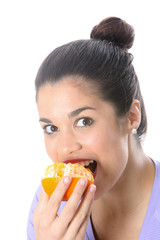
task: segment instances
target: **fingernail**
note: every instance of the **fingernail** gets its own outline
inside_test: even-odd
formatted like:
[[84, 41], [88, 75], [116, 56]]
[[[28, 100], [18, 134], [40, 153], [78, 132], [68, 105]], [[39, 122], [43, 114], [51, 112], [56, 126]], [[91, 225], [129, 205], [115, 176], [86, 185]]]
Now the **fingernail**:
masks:
[[63, 179], [63, 183], [66, 184], [68, 184], [71, 180], [70, 176], [65, 176]]
[[83, 178], [79, 180], [79, 184], [82, 186], [85, 186], [87, 183], [87, 179]]
[[90, 192], [95, 192], [96, 190], [96, 186], [93, 184], [91, 184], [90, 187]]

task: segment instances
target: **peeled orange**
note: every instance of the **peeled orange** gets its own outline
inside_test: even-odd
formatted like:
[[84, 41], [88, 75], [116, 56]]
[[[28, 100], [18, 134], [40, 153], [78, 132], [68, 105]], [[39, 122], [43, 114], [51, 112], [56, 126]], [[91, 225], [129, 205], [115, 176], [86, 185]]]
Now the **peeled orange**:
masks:
[[64, 176], [71, 176], [72, 180], [70, 185], [63, 198], [63, 201], [67, 201], [71, 195], [73, 191], [75, 186], [80, 178], [86, 178], [88, 181], [86, 188], [92, 183], [94, 183], [94, 179], [92, 173], [89, 169], [87, 169], [81, 165], [77, 163], [73, 164], [69, 163], [68, 164], [62, 163], [54, 163], [46, 168], [44, 175], [44, 176], [41, 181], [44, 189], [48, 196], [52, 196], [51, 195], [60, 181], [61, 181]]

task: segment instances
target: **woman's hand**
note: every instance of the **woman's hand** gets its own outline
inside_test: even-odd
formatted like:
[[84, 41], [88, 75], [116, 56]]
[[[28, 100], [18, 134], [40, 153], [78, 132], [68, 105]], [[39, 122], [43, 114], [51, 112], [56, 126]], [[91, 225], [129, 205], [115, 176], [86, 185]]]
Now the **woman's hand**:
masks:
[[56, 215], [59, 208], [64, 195], [71, 182], [71, 177], [67, 176], [60, 182], [50, 198], [48, 196], [42, 189], [37, 207], [34, 213], [33, 219], [34, 221], [34, 225], [36, 240], [84, 240], [87, 226], [90, 215], [91, 210], [91, 206], [94, 198], [94, 194], [96, 189], [95, 185], [91, 184], [88, 188], [84, 194], [87, 181], [86, 179], [80, 179], [77, 184], [71, 196], [67, 202], [60, 215], [60, 216]]

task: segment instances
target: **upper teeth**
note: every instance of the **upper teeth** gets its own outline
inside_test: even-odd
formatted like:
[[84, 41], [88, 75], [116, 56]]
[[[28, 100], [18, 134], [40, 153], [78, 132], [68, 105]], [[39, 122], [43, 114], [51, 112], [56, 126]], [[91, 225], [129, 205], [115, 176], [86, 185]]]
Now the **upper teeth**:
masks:
[[78, 162], [78, 163], [83, 166], [88, 166], [89, 164], [95, 162], [92, 160], [88, 161], [86, 161], [82, 162], [84, 161]]

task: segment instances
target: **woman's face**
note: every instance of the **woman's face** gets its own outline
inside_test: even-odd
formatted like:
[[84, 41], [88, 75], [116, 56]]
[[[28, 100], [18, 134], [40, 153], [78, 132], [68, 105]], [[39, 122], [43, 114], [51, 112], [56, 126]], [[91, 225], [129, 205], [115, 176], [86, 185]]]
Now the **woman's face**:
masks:
[[[94, 173], [95, 177], [95, 183], [97, 187], [96, 198], [101, 196], [112, 188], [121, 176], [126, 166], [128, 159], [128, 148], [127, 133], [125, 119], [118, 119], [115, 112], [111, 104], [100, 99], [94, 88], [91, 89], [89, 84], [80, 79], [75, 84], [73, 77], [67, 77], [61, 81], [53, 85], [48, 84], [40, 88], [38, 95], [37, 102], [41, 125], [44, 130], [44, 134], [46, 150], [53, 162], [79, 162], [87, 164], [92, 160], [96, 161], [97, 165], [96, 169]], [[96, 164], [93, 162], [91, 168], [94, 168]]]

